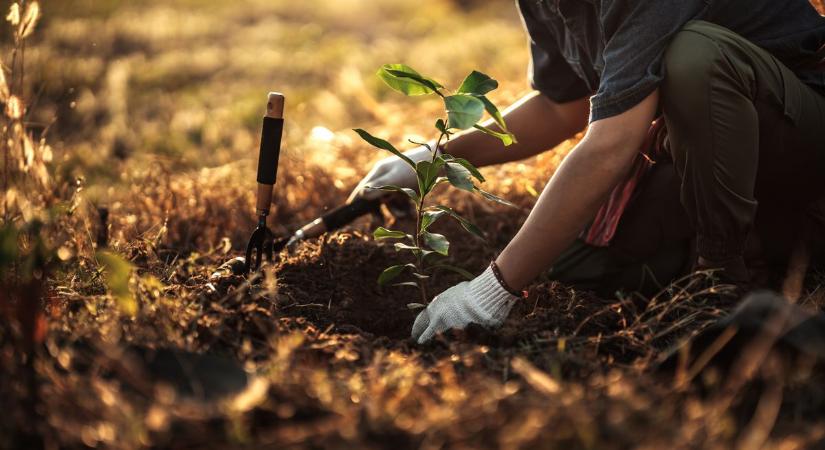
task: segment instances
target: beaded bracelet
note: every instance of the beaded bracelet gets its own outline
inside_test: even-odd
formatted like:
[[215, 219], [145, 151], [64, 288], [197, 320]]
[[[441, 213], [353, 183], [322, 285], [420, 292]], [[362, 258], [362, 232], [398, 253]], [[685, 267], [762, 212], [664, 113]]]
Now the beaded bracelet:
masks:
[[519, 292], [511, 288], [506, 282], [501, 274], [499, 269], [497, 265], [494, 260], [490, 263], [490, 267], [495, 277], [500, 285], [504, 289], [512, 295], [516, 297], [523, 298], [527, 298], [527, 292], [523, 291]]

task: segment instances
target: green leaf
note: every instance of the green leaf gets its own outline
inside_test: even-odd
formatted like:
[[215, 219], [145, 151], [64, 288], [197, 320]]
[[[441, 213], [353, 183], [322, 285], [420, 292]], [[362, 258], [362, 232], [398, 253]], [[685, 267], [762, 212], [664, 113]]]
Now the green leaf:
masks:
[[448, 131], [445, 121], [442, 119], [438, 119], [435, 124], [435, 126], [440, 132], [444, 134], [448, 135], [452, 134]]
[[374, 136], [362, 129], [354, 129], [354, 131], [359, 134], [360, 137], [371, 145], [380, 149], [386, 150], [403, 160], [414, 169], [415, 167], [415, 162], [398, 150], [391, 144], [387, 141]]
[[397, 192], [402, 193], [408, 196], [412, 200], [417, 203], [419, 199], [419, 197], [415, 190], [391, 185], [384, 186], [377, 186], [379, 187], [371, 186], [366, 186], [371, 189], [375, 189], [388, 192]]
[[435, 162], [425, 161], [421, 161], [417, 163], [416, 170], [418, 177], [420, 191], [425, 194], [429, 193], [433, 186], [441, 169], [444, 165], [444, 161], [438, 158], [436, 158]]
[[434, 211], [428, 211], [424, 212], [421, 224], [421, 229], [425, 230], [439, 219], [439, 218], [447, 213], [443, 211], [438, 210]]
[[421, 248], [402, 243], [396, 243], [394, 246], [397, 252], [398, 251], [406, 250], [415, 251], [419, 251], [422, 249]]
[[397, 265], [386, 268], [380, 275], [378, 279], [378, 284], [383, 286], [398, 277], [405, 269], [407, 265]]
[[418, 142], [412, 139], [408, 139], [408, 142], [412, 144], [417, 146], [421, 146], [427, 148], [432, 154], [432, 149], [429, 143]]
[[427, 246], [437, 253], [442, 255], [447, 256], [449, 252], [449, 242], [445, 236], [438, 234], [432, 233], [425, 231], [422, 235]]
[[470, 171], [460, 164], [454, 163], [446, 163], [446, 172], [449, 182], [455, 187], [472, 193], [475, 187], [471, 179], [472, 175]]
[[461, 158], [454, 158], [449, 162], [453, 162], [461, 165], [471, 173], [473, 177], [474, 177], [480, 182], [485, 182], [486, 180], [477, 168], [471, 163], [465, 159]]
[[388, 64], [383, 66], [378, 70], [377, 74], [389, 87], [398, 92], [411, 96], [425, 95], [435, 93], [443, 86], [431, 79], [424, 77], [412, 68], [403, 64]]
[[408, 67], [403, 70], [389, 69], [385, 69], [385, 71], [394, 81], [407, 82], [412, 82], [429, 89], [429, 93], [433, 93], [437, 92], [439, 88], [444, 88], [441, 84], [429, 78], [423, 76]]
[[412, 287], [419, 288], [419, 287], [418, 283], [414, 282], [403, 282], [401, 283], [396, 283], [392, 285], [395, 287]]
[[374, 239], [378, 240], [387, 239], [402, 239], [408, 236], [406, 233], [399, 231], [389, 230], [383, 227], [379, 227], [373, 232]]
[[137, 312], [137, 302], [129, 286], [133, 270], [133, 265], [117, 254], [107, 251], [98, 251], [95, 257], [102, 263], [105, 273], [105, 279], [107, 287], [109, 291], [123, 312], [133, 317]]
[[469, 95], [460, 94], [449, 96], [444, 99], [445, 105], [448, 115], [448, 128], [465, 129], [470, 128], [480, 120], [484, 112], [484, 104], [477, 98]]
[[433, 270], [442, 269], [454, 272], [459, 274], [468, 280], [471, 280], [475, 278], [475, 275], [466, 270], [459, 267], [454, 266], [444, 264], [446, 265], [438, 265], [430, 267]]
[[439, 185], [445, 183], [449, 182], [448, 178], [442, 176], [437, 178], [436, 179], [433, 184], [432, 188], [434, 188]]
[[500, 204], [512, 207], [517, 207], [516, 205], [508, 201], [488, 192], [476, 187], [475, 190], [477, 192], [481, 195], [486, 199]]
[[508, 133], [508, 129], [505, 122], [503, 117], [498, 108], [485, 96], [480, 96], [478, 97], [484, 105], [485, 109], [488, 113], [505, 133]]
[[505, 146], [509, 146], [516, 142], [514, 136], [509, 133], [500, 133], [493, 130], [489, 128], [479, 125], [474, 125], [474, 128], [478, 129], [484, 133], [496, 138], [500, 139]]
[[451, 208], [444, 206], [433, 206], [431, 210], [436, 210], [447, 214], [451, 217], [458, 221], [465, 230], [478, 237], [482, 239], [486, 239], [484, 235], [483, 231], [474, 224], [462, 216], [457, 213]]
[[457, 92], [461, 93], [479, 95], [483, 95], [498, 88], [498, 82], [487, 75], [477, 71], [474, 71], [468, 75], [462, 83]]
[[415, 272], [411, 274], [416, 278], [422, 280], [428, 279], [431, 277], [428, 275], [422, 274]]
[[409, 309], [412, 310], [416, 310], [425, 309], [427, 306], [423, 304], [417, 303], [409, 303], [405, 306]]
[[420, 258], [425, 258], [431, 254], [435, 253], [435, 252], [406, 244], [402, 243], [396, 243], [394, 246], [396, 251], [408, 251], [412, 252], [415, 257]]

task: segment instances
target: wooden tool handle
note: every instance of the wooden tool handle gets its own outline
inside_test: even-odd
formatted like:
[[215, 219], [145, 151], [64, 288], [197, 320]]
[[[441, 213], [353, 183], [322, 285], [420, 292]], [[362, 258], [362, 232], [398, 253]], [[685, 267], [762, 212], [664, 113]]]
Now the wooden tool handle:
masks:
[[285, 99], [284, 95], [276, 92], [270, 92], [268, 96], [266, 112], [263, 122], [260, 151], [258, 164], [256, 210], [259, 216], [265, 216], [269, 213], [273, 192], [273, 187], [276, 181], [278, 164], [283, 128], [283, 118]]
[[273, 185], [258, 183], [257, 185], [256, 208], [257, 215], [261, 216], [265, 216], [269, 214], [273, 195]]
[[276, 92], [269, 92], [268, 97], [267, 110], [266, 117], [277, 119], [282, 119], [284, 110], [285, 98], [283, 94]]

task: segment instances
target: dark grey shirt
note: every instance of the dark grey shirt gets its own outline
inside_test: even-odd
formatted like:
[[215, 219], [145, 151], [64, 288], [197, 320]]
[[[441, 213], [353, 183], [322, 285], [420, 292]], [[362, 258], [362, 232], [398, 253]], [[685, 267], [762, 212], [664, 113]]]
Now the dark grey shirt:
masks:
[[591, 96], [591, 122], [618, 115], [634, 107], [656, 90], [663, 78], [662, 59], [671, 38], [691, 20], [705, 20], [730, 29], [770, 52], [795, 71], [805, 83], [820, 89], [825, 88], [825, 72], [797, 69], [801, 63], [810, 60], [825, 43], [825, 18], [819, 15], [807, 0], [516, 0], [530, 38], [531, 52], [531, 80], [532, 86], [554, 101], [562, 103]]

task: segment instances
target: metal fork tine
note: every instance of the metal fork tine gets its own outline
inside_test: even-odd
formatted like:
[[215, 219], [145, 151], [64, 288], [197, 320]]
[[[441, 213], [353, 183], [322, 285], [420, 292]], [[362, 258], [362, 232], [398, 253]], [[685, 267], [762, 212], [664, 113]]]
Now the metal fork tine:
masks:
[[254, 247], [254, 235], [250, 239], [250, 240], [247, 246], [245, 257], [245, 263], [244, 272], [247, 274], [251, 271], [251, 261], [252, 251]]
[[273, 258], [273, 240], [271, 236], [267, 239], [267, 240], [264, 246], [264, 250], [266, 257], [267, 261], [272, 264]]
[[256, 247], [256, 257], [255, 270], [257, 270], [261, 268], [262, 257], [263, 249], [263, 245], [261, 244]]

